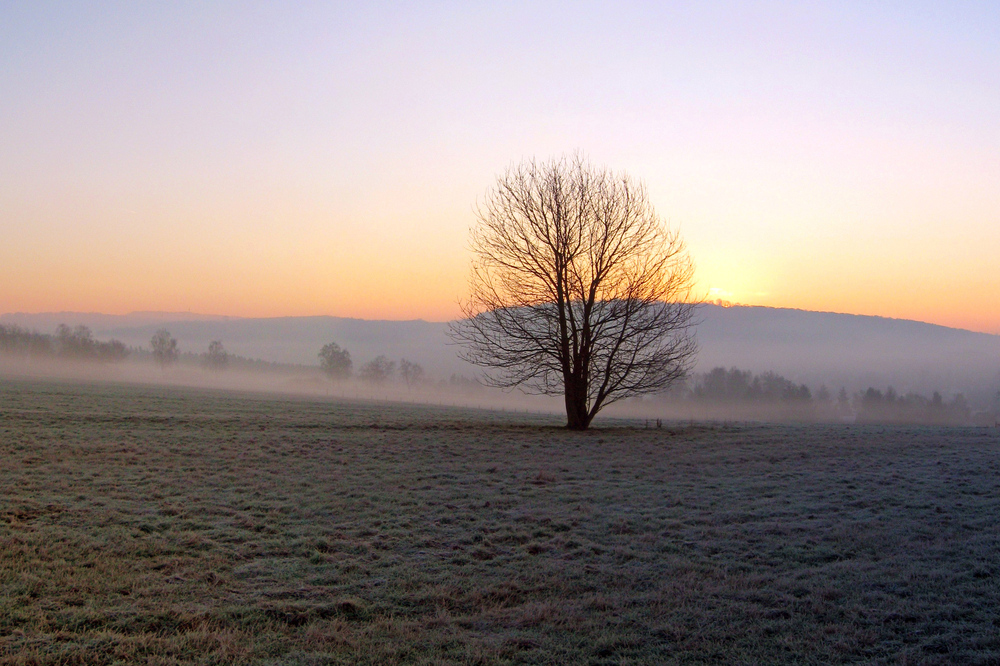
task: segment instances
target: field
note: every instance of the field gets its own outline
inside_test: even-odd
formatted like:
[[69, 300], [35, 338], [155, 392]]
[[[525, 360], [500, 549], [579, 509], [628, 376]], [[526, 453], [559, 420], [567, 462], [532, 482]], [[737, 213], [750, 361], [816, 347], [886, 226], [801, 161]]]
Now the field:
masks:
[[790, 664], [860, 663], [901, 664], [1000, 663], [1000, 433], [995, 429], [884, 428], [839, 425], [735, 426], [670, 424], [654, 430], [614, 422], [585, 433], [564, 432], [557, 419], [519, 414], [148, 387], [0, 379], [0, 664], [391, 664], [395, 663]]

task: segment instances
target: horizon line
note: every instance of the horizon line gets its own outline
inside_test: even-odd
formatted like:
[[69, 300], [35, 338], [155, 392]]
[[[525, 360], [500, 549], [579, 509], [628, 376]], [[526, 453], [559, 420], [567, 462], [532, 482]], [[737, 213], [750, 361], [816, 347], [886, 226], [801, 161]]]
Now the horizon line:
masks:
[[[441, 320], [432, 320], [421, 318], [400, 319], [380, 318], [369, 319], [365, 318], [329, 314], [250, 316], [213, 314], [201, 313], [188, 310], [181, 311], [137, 310], [122, 314], [91, 311], [60, 310], [56, 311], [25, 312], [21, 311], [0, 313], [0, 319], [19, 316], [73, 316], [128, 317], [157, 316], [161, 317], [182, 316], [204, 320], [253, 320], [327, 318], [373, 322], [396, 322], [400, 323], [413, 322], [446, 324], [457, 319]], [[713, 301], [697, 302], [698, 307], [709, 306], [722, 309], [745, 308], [756, 308], [769, 310], [803, 312], [807, 313], [869, 318], [916, 323], [948, 329], [992, 336], [1000, 336], [999, 332], [972, 329], [909, 318], [824, 310], [815, 310], [786, 306], [775, 306]], [[185, 321], [183, 319], [163, 319], [164, 323]]]

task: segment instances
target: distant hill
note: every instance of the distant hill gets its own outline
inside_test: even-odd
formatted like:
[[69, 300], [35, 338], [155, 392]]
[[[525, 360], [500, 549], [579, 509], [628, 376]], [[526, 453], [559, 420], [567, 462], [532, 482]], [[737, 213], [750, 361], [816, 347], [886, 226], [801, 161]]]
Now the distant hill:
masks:
[[772, 370], [797, 381], [816, 386], [823, 382], [832, 388], [844, 386], [850, 391], [873, 386], [883, 388], [892, 383], [899, 391], [966, 393], [983, 395], [1000, 390], [1000, 336], [975, 332], [909, 320], [775, 308], [740, 306], [726, 308], [708, 305], [701, 309], [702, 320], [697, 329], [700, 346], [699, 371], [718, 366], [733, 366], [756, 371]]
[[60, 324], [65, 323], [72, 326], [83, 325], [96, 332], [120, 328], [129, 328], [148, 325], [155, 325], [180, 321], [226, 321], [236, 319], [231, 317], [183, 312], [167, 312], [144, 311], [120, 315], [112, 315], [97, 313], [63, 312], [45, 313], [9, 313], [0, 315], [0, 324], [15, 324], [44, 333], [51, 333]]
[[[842, 385], [850, 391], [893, 384], [899, 391], [965, 393], [971, 399], [986, 400], [1000, 388], [1000, 336], [906, 320], [764, 307], [704, 305], [698, 313], [697, 335], [700, 347], [697, 371], [706, 371], [716, 366], [737, 367], [758, 372], [771, 370], [816, 388], [823, 382], [836, 391]], [[116, 338], [129, 345], [147, 347], [155, 329], [165, 326], [178, 340], [181, 351], [204, 352], [211, 340], [221, 340], [229, 351], [242, 356], [286, 363], [317, 364], [317, 351], [332, 340], [349, 350], [357, 366], [382, 353], [395, 361], [404, 357], [422, 364], [430, 376], [445, 378], [454, 373], [472, 376], [477, 370], [461, 361], [446, 335], [447, 323], [421, 321], [377, 321], [332, 317], [237, 318], [179, 313], [143, 313], [124, 315], [61, 313], [0, 315], [0, 323], [12, 323], [50, 333], [60, 323], [89, 325], [98, 339]]]

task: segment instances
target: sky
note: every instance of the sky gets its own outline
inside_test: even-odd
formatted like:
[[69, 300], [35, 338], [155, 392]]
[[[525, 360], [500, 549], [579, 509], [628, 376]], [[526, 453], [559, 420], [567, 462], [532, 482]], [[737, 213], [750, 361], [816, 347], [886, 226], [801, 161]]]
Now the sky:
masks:
[[451, 319], [467, 290], [474, 207], [508, 165], [582, 152], [594, 163], [642, 179], [660, 216], [684, 238], [696, 266], [697, 294], [709, 300], [907, 318], [1000, 334], [1000, 12], [992, 2], [564, 2], [483, 3], [0, 2], [0, 312], [186, 311], [237, 316], [331, 315], [375, 319]]

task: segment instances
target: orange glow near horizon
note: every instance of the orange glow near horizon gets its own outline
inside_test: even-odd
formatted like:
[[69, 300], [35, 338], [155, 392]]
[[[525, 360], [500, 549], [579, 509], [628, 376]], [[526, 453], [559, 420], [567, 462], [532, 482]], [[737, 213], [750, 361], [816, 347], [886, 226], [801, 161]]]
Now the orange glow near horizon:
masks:
[[[470, 256], [465, 246], [478, 184], [468, 184], [460, 194], [437, 191], [449, 204], [440, 207], [435, 197], [373, 200], [370, 210], [363, 199], [325, 209], [303, 207], [299, 199], [267, 193], [241, 201], [223, 200], [167, 210], [136, 200], [125, 214], [105, 202], [73, 201], [26, 208], [21, 214], [47, 233], [0, 247], [0, 313], [77, 311], [122, 314], [138, 311], [188, 312], [239, 317], [333, 316], [375, 319], [447, 321], [459, 316], [458, 302], [466, 295]], [[837, 212], [815, 225], [842, 230], [837, 238], [825, 233], [792, 237], [787, 230], [796, 227], [775, 222], [723, 236], [711, 221], [698, 220], [699, 206], [719, 205], [717, 196], [711, 202], [680, 200], [677, 206], [688, 220], [680, 227], [696, 264], [695, 299], [911, 319], [1000, 335], [1000, 281], [982, 266], [992, 267], [992, 246], [985, 242], [968, 248], [961, 238], [921, 238], [933, 225], [917, 226], [904, 241], [893, 239], [891, 230], [879, 236], [849, 225], [837, 225]], [[99, 224], [63, 224], [71, 209], [76, 220], [105, 220]], [[143, 227], [132, 224], [134, 217], [147, 221]], [[410, 224], [395, 222], [405, 214]]]
[[371, 319], [407, 319], [448, 320], [458, 315], [457, 302], [464, 292], [466, 272], [446, 264], [407, 265], [390, 257], [359, 253], [353, 257], [334, 252], [330, 260], [300, 255], [284, 261], [250, 262], [243, 264], [234, 260], [225, 265], [166, 261], [158, 264], [105, 266], [105, 270], [66, 261], [61, 267], [38, 265], [34, 271], [9, 262], [0, 268], [0, 280], [10, 289], [0, 300], [1, 312], [49, 312], [68, 311], [122, 314], [138, 311], [188, 312], [244, 317], [269, 317], [326, 315]]
[[749, 304], [904, 318], [1000, 334], [1000, 197], [999, 124], [1000, 16], [991, 5], [800, 3], [788, 5], [629, 2], [583, 7], [570, 17], [557, 5], [478, 4], [396, 6], [392, 12], [362, 4], [267, 5], [248, 10], [239, 3], [187, 5], [137, 3], [101, 9], [26, 3], [5, 13], [0, 29], [7, 58], [0, 79], [0, 313], [173, 311], [248, 317], [323, 315], [377, 319], [452, 320], [467, 290], [469, 229], [476, 204], [508, 164], [582, 151], [594, 163], [642, 179], [659, 214], [682, 233], [697, 268], [696, 297]]
[[[84, 198], [42, 203], [15, 212], [37, 233], [15, 233], [11, 244], [0, 245], [0, 312], [76, 311], [121, 314], [137, 311], [189, 312], [240, 317], [333, 316], [378, 319], [446, 321], [459, 316], [458, 302], [466, 295], [470, 256], [466, 246], [469, 227], [475, 219], [470, 206], [490, 177], [481, 174], [459, 187], [428, 184], [422, 196], [346, 198], [334, 204], [304, 206], [316, 194], [267, 191], [243, 198], [225, 197], [162, 208], [158, 199], [132, 201], [124, 212], [112, 202]], [[780, 218], [727, 230], [712, 218], [737, 217], [738, 201], [727, 202], [715, 193], [689, 198], [654, 191], [685, 220], [679, 225], [696, 265], [695, 299], [911, 319], [990, 333], [1000, 333], [1000, 282], [992, 273], [994, 244], [985, 242], [970, 246], [962, 237], [936, 238], [933, 217], [917, 222], [899, 239], [893, 225], [877, 232], [839, 221], [844, 214], [836, 210], [812, 222], [813, 232]]]
[[[211, 271], [191, 271], [183, 277], [170, 270], [149, 268], [140, 283], [120, 284], [120, 276], [110, 271], [66, 283], [67, 276], [50, 273], [51, 282], [42, 282], [37, 275], [0, 274], [17, 298], [4, 298], [2, 312], [97, 312], [120, 315], [140, 311], [184, 312], [240, 317], [331, 316], [365, 319], [448, 321], [460, 315], [458, 302], [466, 293], [467, 266], [451, 261], [439, 266], [392, 264], [372, 257], [359, 257], [354, 261], [319, 265], [299, 264], [279, 270], [272, 266], [266, 284], [252, 271], [244, 271], [223, 282]], [[693, 295], [708, 302], [722, 301], [737, 305], [776, 307], [908, 319], [1000, 335], [996, 310], [982, 308], [983, 300], [1000, 299], [997, 293], [952, 294], [947, 287], [906, 289], [906, 284], [887, 282], [878, 293], [866, 290], [868, 278], [846, 277], [840, 285], [789, 284], [776, 295], [768, 275], [757, 281], [708, 283], [700, 278]]]

